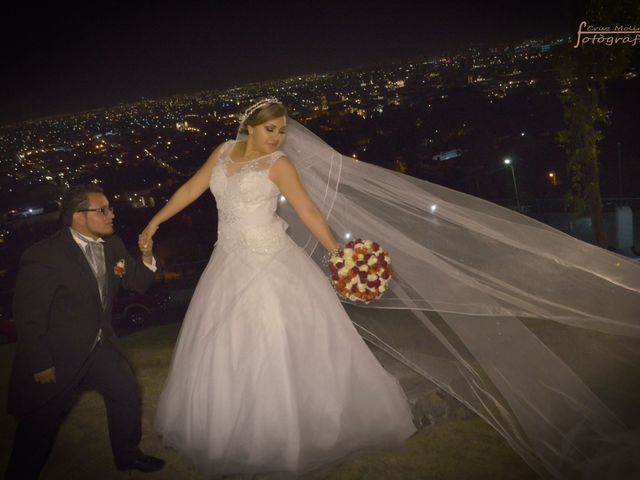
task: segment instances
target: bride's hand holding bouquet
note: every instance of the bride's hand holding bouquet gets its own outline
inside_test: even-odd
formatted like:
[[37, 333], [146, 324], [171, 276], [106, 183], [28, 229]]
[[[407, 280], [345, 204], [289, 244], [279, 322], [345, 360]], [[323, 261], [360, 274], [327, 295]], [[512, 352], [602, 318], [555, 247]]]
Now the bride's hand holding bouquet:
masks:
[[344, 249], [337, 249], [329, 253], [327, 260], [331, 274], [331, 282], [336, 291], [341, 297], [354, 301], [361, 301], [365, 303], [378, 299], [388, 289], [390, 280], [393, 275], [390, 257], [379, 244], [370, 240], [355, 239], [345, 245]]

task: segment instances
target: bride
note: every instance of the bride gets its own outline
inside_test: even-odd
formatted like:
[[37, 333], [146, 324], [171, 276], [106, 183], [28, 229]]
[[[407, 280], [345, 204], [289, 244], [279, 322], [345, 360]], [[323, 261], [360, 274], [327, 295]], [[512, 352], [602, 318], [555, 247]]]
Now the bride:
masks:
[[174, 194], [141, 235], [151, 237], [159, 225], [211, 187], [219, 209], [218, 243], [188, 309], [155, 422], [166, 443], [184, 451], [205, 473], [280, 470], [300, 472], [353, 451], [397, 444], [414, 432], [405, 398], [395, 381], [384, 372], [355, 333], [319, 267], [327, 252], [337, 248], [337, 241], [357, 237], [379, 241], [391, 255], [396, 276], [381, 300], [348, 311], [358, 334], [426, 378], [487, 421], [542, 478], [639, 478], [640, 422], [636, 409], [640, 396], [640, 265], [619, 255], [582, 242], [516, 212], [440, 186], [341, 155], [293, 119], [276, 99], [267, 99], [250, 106], [242, 117], [239, 139], [219, 146], [199, 172]]
[[207, 189], [212, 191], [218, 206], [218, 242], [197, 286], [182, 326], [169, 374], [159, 402], [155, 425], [165, 444], [183, 452], [204, 475], [281, 471], [300, 473], [356, 451], [398, 446], [415, 431], [408, 402], [396, 379], [382, 368], [357, 332], [330, 285], [327, 276], [286, 233], [287, 225], [276, 213], [279, 196], [285, 199], [315, 238], [331, 253], [339, 247], [320, 210], [307, 194], [294, 163], [279, 149], [285, 140], [288, 120], [286, 108], [276, 99], [266, 99], [250, 106], [242, 117], [239, 132], [247, 139], [227, 142], [216, 148], [202, 168], [173, 195], [170, 200], [151, 220], [141, 235], [143, 242], [151, 238], [160, 225], [194, 201]]

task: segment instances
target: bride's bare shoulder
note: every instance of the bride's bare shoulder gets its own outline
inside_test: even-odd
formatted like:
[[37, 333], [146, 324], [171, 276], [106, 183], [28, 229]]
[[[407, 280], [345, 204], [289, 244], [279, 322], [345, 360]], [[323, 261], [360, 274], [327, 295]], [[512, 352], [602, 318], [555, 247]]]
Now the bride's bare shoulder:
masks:
[[276, 182], [287, 177], [295, 176], [296, 178], [298, 175], [297, 170], [294, 164], [287, 156], [283, 154], [275, 160], [271, 168], [270, 173], [270, 177], [272, 181]]
[[211, 153], [207, 159], [202, 166], [201, 169], [205, 174], [210, 176], [221, 154], [228, 146], [228, 142], [223, 142], [216, 147]]

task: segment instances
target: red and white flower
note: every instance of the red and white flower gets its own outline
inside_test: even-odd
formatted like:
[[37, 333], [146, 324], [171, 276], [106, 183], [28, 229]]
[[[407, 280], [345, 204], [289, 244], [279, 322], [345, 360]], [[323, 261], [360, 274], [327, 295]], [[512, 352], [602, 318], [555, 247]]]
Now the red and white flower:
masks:
[[357, 239], [349, 242], [341, 252], [332, 254], [328, 260], [332, 284], [339, 295], [353, 301], [361, 301], [366, 303], [379, 298], [389, 287], [389, 282], [393, 274], [390, 257], [381, 247], [378, 243], [368, 240]]
[[125, 261], [124, 259], [119, 259], [114, 267], [114, 274], [121, 278], [125, 275], [126, 271], [125, 266]]

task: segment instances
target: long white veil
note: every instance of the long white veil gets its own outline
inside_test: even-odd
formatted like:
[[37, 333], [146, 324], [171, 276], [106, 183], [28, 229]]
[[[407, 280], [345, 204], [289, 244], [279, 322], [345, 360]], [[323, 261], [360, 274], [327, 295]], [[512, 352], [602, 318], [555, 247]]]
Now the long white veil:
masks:
[[[296, 165], [308, 191], [339, 240], [348, 235], [379, 241], [390, 253], [396, 275], [383, 299], [353, 311], [352, 319], [364, 337], [416, 371], [465, 404], [495, 428], [538, 474], [558, 478], [622, 478], [633, 465], [624, 464], [621, 449], [634, 447], [638, 417], [634, 417], [633, 396], [640, 388], [640, 266], [628, 259], [580, 241], [525, 216], [471, 196], [343, 156], [293, 119], [289, 119], [283, 151]], [[320, 264], [324, 252], [287, 203], [281, 203], [277, 213], [289, 223], [289, 234]]]

